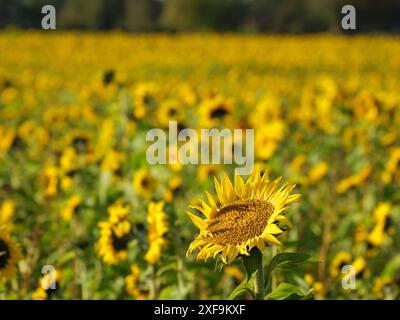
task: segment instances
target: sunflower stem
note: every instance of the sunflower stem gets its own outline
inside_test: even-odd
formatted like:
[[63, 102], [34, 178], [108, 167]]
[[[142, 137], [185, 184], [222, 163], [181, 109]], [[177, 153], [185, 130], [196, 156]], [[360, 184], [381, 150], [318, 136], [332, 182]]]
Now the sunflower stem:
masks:
[[258, 300], [264, 300], [264, 274], [264, 270], [263, 265], [262, 256], [261, 254], [261, 259], [259, 259], [259, 264], [255, 273], [254, 286], [255, 299]]

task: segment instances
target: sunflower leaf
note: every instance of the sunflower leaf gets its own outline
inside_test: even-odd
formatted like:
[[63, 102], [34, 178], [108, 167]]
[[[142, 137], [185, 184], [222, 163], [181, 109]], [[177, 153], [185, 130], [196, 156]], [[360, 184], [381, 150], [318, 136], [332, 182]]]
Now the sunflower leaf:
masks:
[[265, 297], [266, 299], [273, 300], [305, 300], [312, 299], [313, 297], [312, 291], [305, 292], [299, 288], [291, 284], [287, 283], [281, 283], [276, 289]]
[[237, 298], [239, 298], [248, 293], [249, 294], [254, 298], [254, 293], [252, 289], [250, 287], [247, 280], [246, 279], [234, 289], [230, 295], [229, 294], [228, 300], [233, 300]]
[[269, 283], [271, 276], [272, 271], [276, 269], [281, 269], [285, 270], [290, 269], [297, 267], [306, 263], [310, 263], [315, 262], [309, 254], [303, 253], [288, 252], [280, 253], [273, 257], [269, 264], [266, 275], [265, 282], [265, 287], [267, 288], [269, 287]]
[[290, 269], [306, 263], [310, 260], [311, 256], [309, 254], [301, 253], [287, 252], [283, 252], [285, 253], [280, 253], [275, 256], [271, 261], [269, 265], [269, 272], [273, 271], [275, 269]]
[[250, 255], [249, 256], [243, 255], [242, 258], [243, 264], [246, 271], [246, 281], [249, 281], [253, 273], [258, 269], [262, 262], [262, 254], [259, 249], [255, 248], [250, 251]]

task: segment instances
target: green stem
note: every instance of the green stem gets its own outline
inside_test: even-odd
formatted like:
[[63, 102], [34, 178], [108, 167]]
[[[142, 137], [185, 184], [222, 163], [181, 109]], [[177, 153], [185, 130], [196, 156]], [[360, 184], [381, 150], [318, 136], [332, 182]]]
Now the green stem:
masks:
[[149, 299], [152, 300], [156, 299], [157, 294], [156, 275], [155, 269], [154, 265], [150, 265], [150, 270], [149, 289]]
[[[277, 282], [276, 273], [272, 273], [269, 275], [271, 278], [271, 291], [274, 291], [277, 287]], [[271, 261], [273, 257], [277, 255], [277, 248], [278, 247], [274, 246], [272, 248], [272, 254]]]
[[264, 272], [262, 258], [261, 258], [259, 262], [259, 265], [256, 272], [255, 273], [254, 285], [255, 299], [258, 300], [264, 300]]

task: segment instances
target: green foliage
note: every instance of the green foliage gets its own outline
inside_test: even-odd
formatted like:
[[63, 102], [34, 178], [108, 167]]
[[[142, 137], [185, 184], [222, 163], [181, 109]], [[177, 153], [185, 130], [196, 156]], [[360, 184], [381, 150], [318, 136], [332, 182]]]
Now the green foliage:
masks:
[[313, 295], [312, 296], [312, 291], [305, 292], [299, 288], [291, 284], [287, 283], [282, 283], [277, 287], [278, 288], [266, 296], [266, 299], [275, 300], [305, 300], [312, 299]]
[[256, 272], [262, 262], [262, 253], [256, 248], [255, 248], [251, 251], [249, 256], [242, 256], [242, 259], [243, 263], [246, 273], [246, 281], [249, 281], [254, 272]]
[[241, 284], [236, 287], [229, 296], [228, 299], [228, 300], [232, 300], [240, 298], [247, 294], [250, 294], [254, 299], [254, 293], [249, 284], [247, 280], [244, 280]]

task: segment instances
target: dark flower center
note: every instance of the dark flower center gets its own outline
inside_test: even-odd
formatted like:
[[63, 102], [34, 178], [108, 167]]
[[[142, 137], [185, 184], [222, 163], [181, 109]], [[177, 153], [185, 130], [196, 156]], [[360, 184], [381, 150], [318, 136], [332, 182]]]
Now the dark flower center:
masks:
[[113, 232], [112, 237], [112, 241], [113, 247], [116, 251], [120, 251], [125, 250], [127, 249], [130, 238], [130, 234], [125, 235], [121, 237], [117, 237]]
[[210, 115], [211, 118], [216, 119], [214, 118], [220, 119], [227, 115], [228, 113], [228, 112], [224, 106], [219, 106], [213, 110]]
[[5, 268], [10, 257], [10, 250], [8, 245], [4, 240], [0, 239], [0, 269]]

